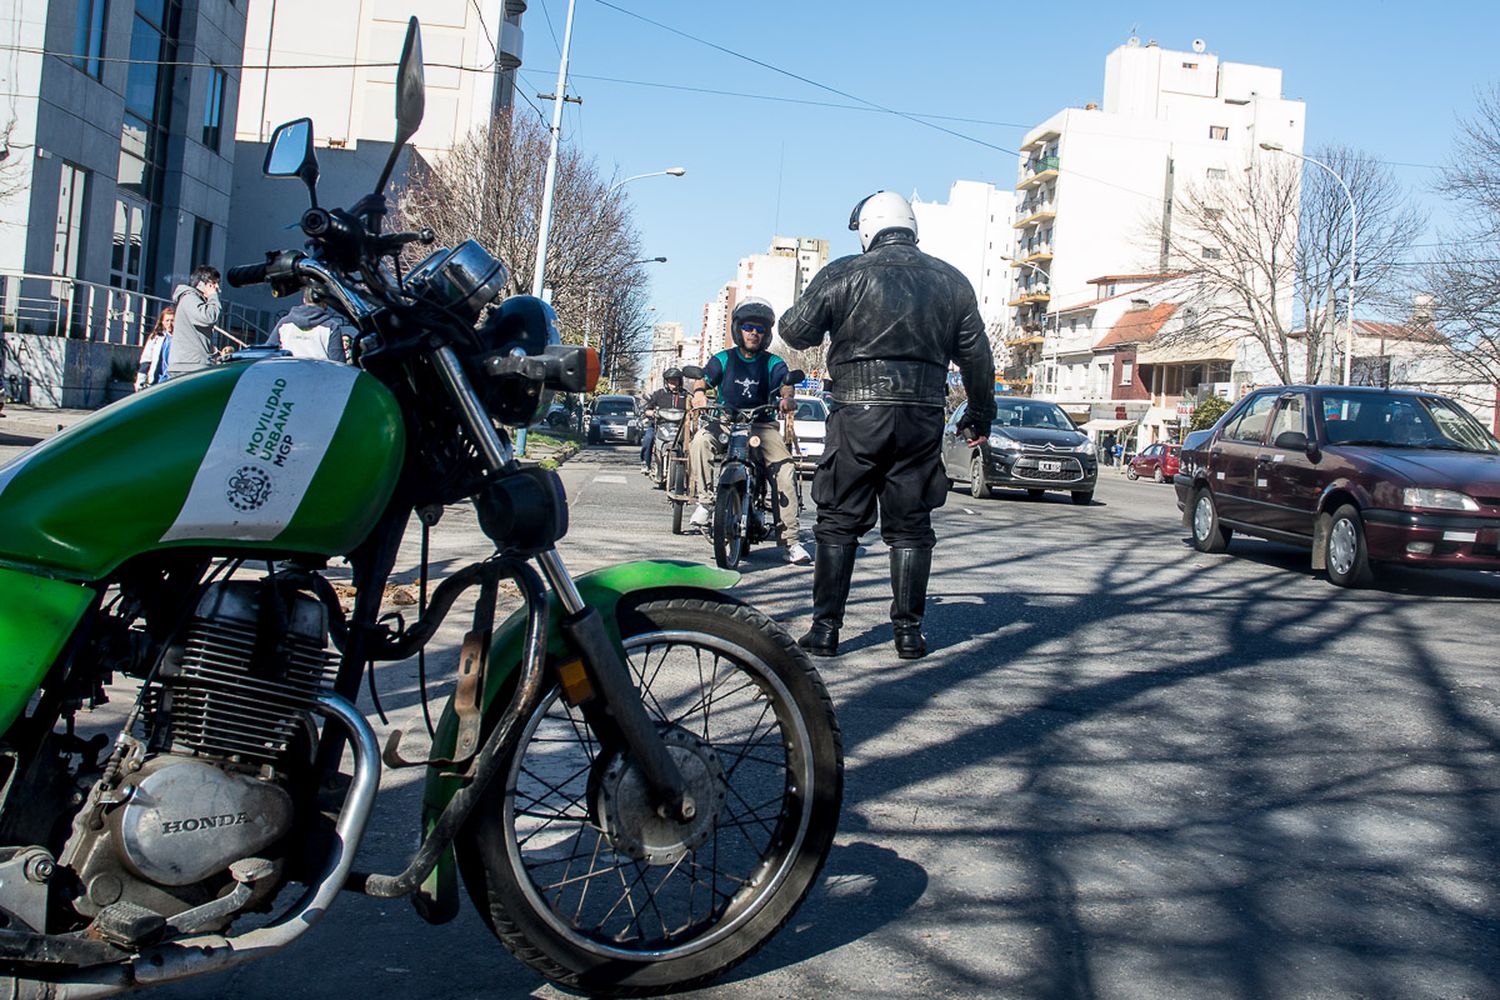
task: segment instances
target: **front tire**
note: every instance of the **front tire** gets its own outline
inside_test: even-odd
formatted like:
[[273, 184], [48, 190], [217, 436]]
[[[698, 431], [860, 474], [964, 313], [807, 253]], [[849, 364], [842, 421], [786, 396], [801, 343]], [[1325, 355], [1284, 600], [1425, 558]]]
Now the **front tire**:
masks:
[[711, 529], [716, 563], [720, 568], [734, 569], [743, 557], [747, 542], [746, 536], [748, 495], [744, 483], [720, 486], [714, 511]]
[[[503, 752], [501, 770], [456, 846], [466, 887], [489, 927], [520, 960], [551, 980], [592, 995], [644, 994], [690, 988], [712, 979], [755, 953], [789, 920], [812, 888], [834, 838], [842, 795], [842, 741], [828, 694], [815, 668], [783, 628], [751, 608], [726, 598], [657, 600], [621, 613], [621, 632], [634, 680], [682, 768], [699, 780], [700, 819], [665, 831], [632, 782], [616, 777], [629, 763], [601, 750], [579, 710], [568, 705], [555, 682]], [[652, 845], [645, 860], [637, 860], [641, 833]]]
[[1190, 522], [1193, 545], [1198, 551], [1206, 553], [1221, 553], [1226, 550], [1232, 534], [1232, 530], [1220, 523], [1215, 502], [1209, 487], [1200, 487], [1193, 495]]
[[682, 527], [685, 501], [671, 500], [672, 512], [672, 534], [679, 535], [683, 534]]
[[1362, 519], [1357, 508], [1352, 505], [1346, 504], [1339, 507], [1332, 516], [1326, 535], [1325, 562], [1329, 579], [1334, 584], [1345, 588], [1363, 587], [1373, 582], [1374, 574], [1369, 562], [1368, 551]]
[[1092, 504], [1094, 495], [1094, 490], [1088, 490], [1086, 491], [1071, 491], [1072, 504], [1079, 506], [1088, 506]]
[[1157, 466], [1153, 472], [1153, 481], [1159, 484], [1164, 482], [1164, 475], [1160, 466]]
[[985, 478], [985, 466], [982, 454], [976, 452], [971, 459], [970, 472], [970, 495], [976, 499], [982, 499], [990, 496], [991, 492]]
[[1126, 475], [1128, 480], [1133, 481], [1138, 481], [1139, 475], [1133, 464], [1126, 467]]

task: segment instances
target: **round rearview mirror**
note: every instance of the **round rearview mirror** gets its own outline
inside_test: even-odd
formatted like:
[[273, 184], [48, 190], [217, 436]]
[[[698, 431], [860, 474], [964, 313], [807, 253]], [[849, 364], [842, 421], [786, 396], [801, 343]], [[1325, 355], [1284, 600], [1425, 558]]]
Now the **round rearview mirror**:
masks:
[[685, 378], [694, 379], [701, 379], [705, 376], [703, 370], [700, 366], [686, 365], [681, 368], [682, 373]]

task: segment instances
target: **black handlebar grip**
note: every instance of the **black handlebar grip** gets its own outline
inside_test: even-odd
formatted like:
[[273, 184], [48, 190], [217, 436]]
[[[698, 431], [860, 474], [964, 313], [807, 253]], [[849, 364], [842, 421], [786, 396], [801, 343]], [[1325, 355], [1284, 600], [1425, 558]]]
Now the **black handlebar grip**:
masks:
[[264, 261], [258, 263], [241, 265], [230, 268], [227, 273], [228, 284], [232, 287], [241, 287], [265, 282], [267, 276], [268, 262]]

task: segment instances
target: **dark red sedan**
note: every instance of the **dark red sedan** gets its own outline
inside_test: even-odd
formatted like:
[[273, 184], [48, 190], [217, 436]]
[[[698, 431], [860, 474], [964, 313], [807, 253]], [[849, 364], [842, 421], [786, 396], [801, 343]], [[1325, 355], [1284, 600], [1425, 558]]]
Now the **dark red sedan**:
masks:
[[1171, 480], [1179, 471], [1180, 446], [1176, 444], [1158, 443], [1149, 446], [1132, 459], [1126, 470], [1128, 480], [1135, 480], [1141, 477], [1151, 478], [1158, 483]]
[[1375, 388], [1301, 386], [1258, 390], [1242, 400], [1218, 423], [1211, 436], [1183, 459], [1184, 472], [1173, 481], [1194, 546], [1202, 552], [1222, 552], [1235, 532], [1311, 547], [1313, 568], [1326, 570], [1331, 581], [1344, 587], [1369, 583], [1375, 563], [1399, 563], [1416, 566], [1500, 570], [1500, 444], [1461, 406], [1437, 394]]

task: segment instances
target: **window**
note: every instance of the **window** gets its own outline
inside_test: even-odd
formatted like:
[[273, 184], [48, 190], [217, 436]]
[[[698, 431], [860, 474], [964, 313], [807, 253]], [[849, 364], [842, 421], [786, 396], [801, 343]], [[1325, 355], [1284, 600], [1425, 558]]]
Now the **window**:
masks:
[[1196, 62], [1183, 62], [1181, 65], [1183, 69], [1190, 70], [1197, 70], [1200, 65]]
[[1278, 398], [1274, 393], [1265, 393], [1252, 397], [1224, 432], [1224, 439], [1259, 444], [1263, 438], [1272, 410]]
[[107, 18], [107, 0], [78, 0], [72, 62], [79, 69], [96, 79], [100, 78], [102, 70], [102, 57], [104, 49], [104, 31]]
[[194, 221], [193, 236], [190, 257], [190, 267], [210, 263], [213, 228], [212, 224], [207, 220], [195, 217]]
[[52, 270], [54, 274], [76, 277], [83, 230], [83, 218], [88, 172], [67, 163], [62, 163], [58, 199], [57, 226]]
[[227, 75], [222, 68], [215, 66], [210, 69], [209, 87], [206, 97], [202, 139], [204, 146], [215, 152], [219, 152], [220, 147]]
[[1121, 362], [1121, 368], [1120, 385], [1130, 385], [1133, 381], [1133, 374], [1134, 360], [1126, 360]]
[[1206, 172], [1208, 180], [1223, 180], [1227, 179], [1227, 169], [1210, 167]]
[[1270, 439], [1273, 445], [1284, 432], [1307, 433], [1304, 411], [1304, 404], [1302, 395], [1291, 395], [1283, 398], [1281, 406], [1277, 410], [1271, 426]]
[[1209, 138], [1212, 140], [1220, 140], [1227, 141], [1229, 137], [1229, 130], [1227, 126], [1209, 126]]
[[1206, 260], [1218, 260], [1222, 259], [1222, 252], [1220, 248], [1212, 247], [1204, 247], [1202, 250], [1202, 257]]

